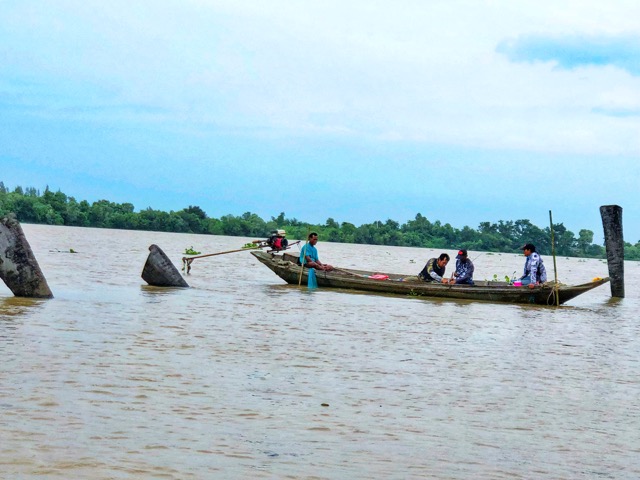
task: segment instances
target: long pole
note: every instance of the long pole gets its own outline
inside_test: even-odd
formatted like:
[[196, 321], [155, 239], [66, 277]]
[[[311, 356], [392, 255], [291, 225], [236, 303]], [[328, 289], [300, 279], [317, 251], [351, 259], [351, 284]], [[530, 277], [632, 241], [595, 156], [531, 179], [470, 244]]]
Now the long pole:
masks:
[[[191, 260], [213, 256], [215, 256], [225, 254], [238, 252], [248, 250], [252, 250], [253, 248], [240, 248], [242, 249], [237, 249], [226, 251], [208, 254], [206, 254], [190, 257], [183, 257], [183, 260]], [[257, 246], [255, 248], [263, 248], [258, 246]]]
[[[301, 261], [299, 279], [299, 281], [298, 285], [301, 286], [301, 281], [304, 268], [304, 263], [305, 262]], [[307, 238], [306, 242], [304, 247], [303, 245], [303, 251], [306, 256], [306, 246], [308, 243], [309, 239], [310, 227], [308, 227], [307, 232]], [[303, 258], [304, 260], [304, 255]]]
[[558, 279], [555, 248], [554, 234], [554, 230], [552, 216], [552, 212], [553, 211], [549, 210], [550, 223], [551, 241], [554, 268], [555, 284], [555, 289], [556, 305], [559, 306], [560, 304], [559, 300], [558, 283]]
[[[220, 252], [195, 256], [191, 257], [182, 257], [183, 266], [182, 270], [184, 271], [186, 266], [188, 274], [190, 272], [191, 266], [192, 261], [196, 259], [203, 258], [225, 254], [233, 253], [243, 251], [249, 251], [257, 249], [261, 249], [267, 247], [268, 245], [261, 241], [254, 240], [255, 248], [243, 248]], [[300, 243], [300, 240], [289, 245], [281, 250], [285, 250], [296, 244]], [[279, 250], [268, 250], [267, 253], [275, 251], [281, 251]]]

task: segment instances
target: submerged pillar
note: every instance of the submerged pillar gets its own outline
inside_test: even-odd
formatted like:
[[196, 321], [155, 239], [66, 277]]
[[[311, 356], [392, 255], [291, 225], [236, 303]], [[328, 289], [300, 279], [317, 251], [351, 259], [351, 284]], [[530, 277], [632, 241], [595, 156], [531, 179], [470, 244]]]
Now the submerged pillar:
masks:
[[154, 244], [149, 247], [150, 252], [142, 272], [142, 277], [150, 286], [167, 287], [190, 287], [180, 273], [160, 247]]
[[35, 298], [53, 298], [52, 293], [33, 253], [20, 224], [14, 214], [9, 214], [0, 220], [0, 277], [15, 296]]
[[611, 290], [612, 297], [617, 297], [624, 298], [625, 294], [624, 281], [624, 246], [622, 220], [622, 207], [615, 205], [600, 206], [600, 211], [603, 223], [605, 243]]

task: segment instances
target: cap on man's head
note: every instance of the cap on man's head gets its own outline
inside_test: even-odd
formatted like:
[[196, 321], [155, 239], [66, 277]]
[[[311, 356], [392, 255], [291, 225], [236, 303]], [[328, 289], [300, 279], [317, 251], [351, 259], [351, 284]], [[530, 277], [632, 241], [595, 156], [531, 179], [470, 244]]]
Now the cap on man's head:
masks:
[[529, 243], [526, 244], [519, 249], [524, 250], [528, 250], [532, 252], [535, 252], [536, 248], [533, 244]]
[[278, 236], [282, 236], [282, 237], [286, 236], [286, 231], [282, 229], [280, 229], [276, 231], [276, 233]]
[[469, 254], [467, 254], [467, 249], [460, 249], [457, 254], [456, 258], [460, 258], [465, 257]]

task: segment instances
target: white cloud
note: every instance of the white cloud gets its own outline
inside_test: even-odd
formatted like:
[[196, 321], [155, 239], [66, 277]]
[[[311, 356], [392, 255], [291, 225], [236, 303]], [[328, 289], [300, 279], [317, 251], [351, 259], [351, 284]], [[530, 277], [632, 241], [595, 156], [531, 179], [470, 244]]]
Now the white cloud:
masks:
[[[580, 151], [610, 152], [614, 143], [620, 153], [638, 155], [636, 146], [623, 141], [637, 131], [633, 121], [602, 122], [602, 111], [635, 111], [634, 103], [619, 97], [615, 106], [601, 100], [619, 89], [640, 91], [640, 83], [616, 72], [585, 70], [558, 72], [550, 64], [520, 65], [507, 62], [494, 48], [507, 37], [530, 34], [554, 34], [613, 30], [640, 31], [637, 19], [629, 18], [640, 8], [627, 1], [604, 7], [600, 4], [537, 2], [480, 4], [476, 2], [397, 2], [392, 4], [363, 2], [250, 2], [208, 1], [143, 3], [67, 1], [47, 8], [17, 7], [9, 29], [32, 55], [18, 63], [24, 73], [42, 77], [48, 74], [82, 88], [103, 89], [97, 106], [108, 102], [131, 113], [139, 106], [142, 119], [147, 111], [167, 112], [166, 118], [205, 128], [209, 125], [305, 135], [347, 135], [497, 148]], [[28, 30], [18, 21], [28, 17]]]
[[[580, 165], [587, 158], [594, 173], [616, 161], [637, 161], [640, 151], [640, 79], [619, 68], [583, 66], [564, 71], [552, 62], [513, 63], [495, 50], [501, 41], [532, 35], [548, 38], [581, 35], [637, 35], [640, 31], [640, 1], [496, 2], [458, 1], [292, 1], [182, 0], [155, 2], [76, 0], [0, 2], [0, 116], [14, 119], [0, 137], [12, 157], [59, 168], [116, 177], [120, 183], [129, 175], [136, 186], [154, 183], [143, 175], [156, 165], [164, 189], [173, 181], [182, 195], [180, 172], [193, 166], [203, 173], [192, 183], [193, 192], [206, 197], [244, 187], [232, 179], [233, 175], [250, 182], [257, 196], [264, 178], [276, 182], [282, 172], [255, 168], [266, 161], [285, 170], [300, 161], [313, 161], [321, 174], [321, 185], [348, 184], [358, 199], [334, 193], [334, 204], [366, 209], [371, 196], [388, 187], [396, 198], [411, 189], [411, 206], [401, 206], [415, 213], [421, 210], [426, 170], [447, 170], [477, 158], [497, 165], [512, 152], [514, 159], [554, 158], [549, 167], [562, 168], [565, 157]], [[489, 183], [500, 171], [474, 170], [474, 177]], [[115, 175], [113, 160], [138, 166]], [[447, 195], [457, 178], [448, 176], [442, 194]], [[573, 171], [563, 170], [561, 178], [569, 185]], [[610, 202], [607, 192], [599, 191], [596, 201]], [[477, 186], [476, 199], [492, 196]], [[354, 164], [346, 171], [334, 158]], [[618, 194], [613, 176], [606, 187]], [[378, 149], [385, 155], [369, 167]], [[381, 216], [405, 220], [391, 212]], [[414, 151], [410, 159], [401, 157], [405, 151]], [[403, 167], [389, 173], [385, 166]], [[511, 177], [499, 175], [502, 185]], [[300, 192], [291, 191], [292, 203]], [[518, 167], [509, 173], [517, 178]]]

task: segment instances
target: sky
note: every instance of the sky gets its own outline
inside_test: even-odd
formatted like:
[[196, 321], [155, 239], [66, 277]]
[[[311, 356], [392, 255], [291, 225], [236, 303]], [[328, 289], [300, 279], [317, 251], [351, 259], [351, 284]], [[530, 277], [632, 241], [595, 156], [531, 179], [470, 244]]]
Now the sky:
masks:
[[432, 221], [476, 228], [480, 223], [527, 219], [542, 228], [549, 226], [549, 213], [577, 236], [580, 229], [593, 230], [596, 244], [603, 240], [600, 205], [622, 206], [625, 242], [640, 241], [640, 3], [636, 0], [582, 1], [328, 0], [317, 2], [297, 0], [109, 0], [0, 0], [0, 179], [10, 189], [16, 186], [57, 189], [79, 200], [132, 203], [136, 209], [180, 210], [194, 204], [215, 218], [252, 212], [267, 220], [284, 212], [286, 217], [323, 225], [328, 218], [357, 225], [390, 219], [404, 224], [420, 213]]

